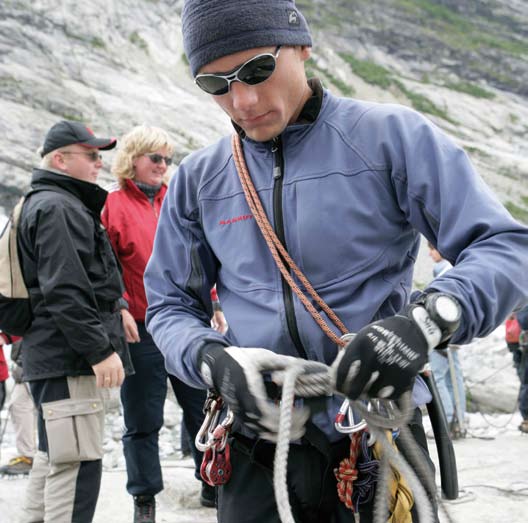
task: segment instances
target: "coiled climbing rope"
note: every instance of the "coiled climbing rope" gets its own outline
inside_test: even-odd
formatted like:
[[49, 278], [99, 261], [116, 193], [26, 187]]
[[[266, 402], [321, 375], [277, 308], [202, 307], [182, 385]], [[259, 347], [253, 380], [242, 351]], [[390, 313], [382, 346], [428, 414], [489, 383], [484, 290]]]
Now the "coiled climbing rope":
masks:
[[[436, 519], [431, 500], [435, 497], [436, 488], [433, 475], [424, 462], [422, 452], [415, 442], [407, 426], [413, 410], [410, 393], [406, 393], [398, 402], [399, 408], [394, 407], [389, 416], [380, 409], [369, 409], [363, 402], [357, 401], [353, 402], [353, 407], [367, 422], [369, 432], [376, 440], [380, 465], [374, 510], [374, 523], [385, 523], [392, 521], [400, 523], [399, 519], [390, 519], [388, 502], [390, 498], [389, 493], [394, 470], [403, 476], [414, 494], [414, 501], [421, 523], [435, 523]], [[295, 396], [297, 379], [305, 374], [326, 373], [327, 378], [332, 372], [331, 368], [321, 363], [306, 361], [299, 361], [292, 364], [281, 377], [282, 391], [279, 426], [274, 463], [274, 489], [279, 516], [283, 523], [295, 523], [288, 495], [287, 476], [287, 465], [290, 442], [292, 412]], [[399, 429], [400, 447], [405, 450], [405, 454], [414, 468], [407, 461], [395, 448], [391, 439], [386, 434], [396, 427]], [[321, 395], [321, 387], [314, 387], [314, 395]], [[309, 391], [305, 385], [303, 391], [305, 396], [310, 396]], [[390, 508], [394, 511], [396, 504], [393, 498]], [[327, 395], [334, 391], [328, 390]]]

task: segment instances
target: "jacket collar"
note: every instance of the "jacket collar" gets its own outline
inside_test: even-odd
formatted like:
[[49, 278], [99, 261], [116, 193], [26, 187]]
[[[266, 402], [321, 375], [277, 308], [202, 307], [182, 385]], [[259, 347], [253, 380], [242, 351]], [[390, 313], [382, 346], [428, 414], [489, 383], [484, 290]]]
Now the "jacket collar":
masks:
[[[141, 196], [146, 199], [149, 199], [146, 195], [136, 184], [132, 179], [125, 179], [125, 186], [126, 190], [130, 190], [136, 197]], [[167, 190], [167, 186], [166, 183], [162, 183], [161, 188], [154, 197], [154, 200], [157, 200], [163, 197]]]
[[74, 178], [68, 175], [57, 172], [59, 171], [34, 168], [32, 175], [31, 186], [34, 188], [45, 186], [51, 190], [55, 188], [69, 193], [78, 199], [91, 211], [97, 215], [100, 215], [108, 194], [106, 190], [95, 184]]

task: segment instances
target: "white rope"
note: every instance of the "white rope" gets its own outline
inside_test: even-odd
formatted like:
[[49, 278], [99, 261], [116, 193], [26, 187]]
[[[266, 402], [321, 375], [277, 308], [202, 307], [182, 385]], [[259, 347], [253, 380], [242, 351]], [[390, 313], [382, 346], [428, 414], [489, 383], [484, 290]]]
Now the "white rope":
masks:
[[[411, 488], [421, 523], [435, 523], [436, 519], [432, 503], [420, 479], [401, 454], [395, 450], [385, 434], [384, 430], [400, 427], [400, 444], [404, 446], [407, 454], [429, 490], [431, 497], [436, 492], [434, 477], [424, 464], [423, 455], [406, 426], [413, 409], [410, 398], [410, 393], [406, 393], [401, 400], [401, 410], [395, 409], [395, 414], [389, 418], [381, 414], [368, 410], [366, 406], [360, 402], [353, 402], [353, 406], [366, 419], [370, 431], [380, 443], [383, 450], [374, 509], [374, 523], [386, 523], [388, 516], [387, 499], [391, 465], [403, 475]], [[295, 394], [300, 382], [304, 377], [302, 391], [311, 390], [306, 381], [307, 376], [316, 384], [311, 389], [314, 395], [321, 395], [321, 382], [329, 383], [320, 374], [330, 375], [330, 367], [317, 362], [301, 361], [293, 363], [280, 377], [282, 392], [279, 425], [274, 464], [274, 493], [281, 523], [296, 523], [293, 516], [288, 494], [287, 475], [287, 465], [291, 432], [291, 423]]]
[[295, 523], [291, 508], [289, 501], [287, 481], [287, 464], [290, 441], [292, 411], [295, 393], [295, 383], [298, 377], [303, 371], [302, 365], [294, 365], [286, 374], [284, 378], [280, 411], [279, 432], [276, 447], [274, 463], [274, 487], [276, 502], [280, 518], [283, 523]]

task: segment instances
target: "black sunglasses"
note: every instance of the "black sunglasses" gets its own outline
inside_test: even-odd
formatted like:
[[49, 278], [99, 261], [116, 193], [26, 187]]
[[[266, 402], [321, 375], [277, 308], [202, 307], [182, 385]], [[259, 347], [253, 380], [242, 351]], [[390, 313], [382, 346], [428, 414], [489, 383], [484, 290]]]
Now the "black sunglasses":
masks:
[[102, 156], [99, 152], [95, 151], [88, 151], [84, 152], [84, 151], [80, 152], [68, 151], [61, 151], [63, 155], [64, 154], [81, 154], [86, 156], [92, 162], [97, 162], [98, 160], [102, 160]]
[[195, 83], [204, 91], [209, 94], [216, 95], [222, 95], [228, 93], [232, 82], [237, 81], [250, 85], [255, 85], [263, 82], [269, 78], [273, 73], [276, 66], [276, 62], [282, 46], [278, 45], [274, 53], [265, 53], [254, 56], [243, 64], [226, 73], [208, 73], [200, 74], [195, 77]]
[[144, 156], [146, 156], [155, 164], [160, 164], [163, 160], [168, 167], [172, 164], [172, 158], [168, 157], [155, 153], [151, 154], [147, 154]]

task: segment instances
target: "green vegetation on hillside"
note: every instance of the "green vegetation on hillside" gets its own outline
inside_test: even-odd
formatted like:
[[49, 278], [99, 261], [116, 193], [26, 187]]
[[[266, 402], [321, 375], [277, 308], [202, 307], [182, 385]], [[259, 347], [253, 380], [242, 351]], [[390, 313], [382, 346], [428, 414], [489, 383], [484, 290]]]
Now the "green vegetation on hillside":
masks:
[[455, 83], [448, 83], [444, 85], [450, 89], [470, 95], [476, 98], [491, 99], [495, 99], [495, 94], [477, 85], [473, 84], [469, 82], [459, 82]]
[[[458, 13], [453, 9], [430, 0], [394, 0], [396, 4], [415, 16], [419, 16], [425, 25], [435, 30], [436, 37], [454, 48], [469, 50], [477, 50], [485, 47], [497, 49], [516, 56], [522, 57], [528, 55], [528, 41], [516, 38], [510, 32], [504, 33], [507, 20], [504, 16], [499, 20], [485, 18], [481, 15], [473, 15], [469, 17]], [[491, 28], [494, 32], [483, 30], [483, 27]]]
[[354, 73], [368, 83], [374, 85], [376, 85], [384, 89], [388, 89], [393, 83], [392, 73], [388, 70], [381, 66], [369, 61], [356, 59], [354, 56], [348, 53], [338, 53], [351, 67]]
[[308, 78], [319, 77], [323, 81], [326, 79], [334, 86], [339, 90], [341, 94], [348, 97], [353, 96], [355, 92], [354, 88], [342, 80], [336, 77], [329, 71], [317, 65], [317, 64], [313, 58], [310, 58], [305, 64], [306, 73]]
[[[481, 77], [495, 87], [525, 95], [528, 48], [528, 41], [523, 17], [516, 15], [516, 10], [493, 0], [475, 2], [468, 0], [453, 1], [437, 0], [337, 0], [330, 2], [310, 0], [296, 0], [312, 27], [337, 36], [344, 42], [348, 40], [372, 43], [389, 53], [402, 56], [414, 55], [416, 63], [428, 63], [441, 67], [429, 69], [442, 72], [447, 69], [470, 83]], [[474, 96], [486, 98], [491, 95], [467, 85], [460, 85], [460, 90]], [[447, 63], [442, 57], [449, 57]]]
[[106, 48], [106, 44], [105, 43], [100, 37], [96, 36], [95, 36], [91, 38], [91, 43], [93, 47], [104, 49]]
[[129, 41], [133, 44], [137, 46], [139, 48], [147, 52], [148, 52], [148, 45], [146, 41], [145, 41], [143, 37], [142, 38], [138, 32], [139, 31], [133, 31], [129, 36]]
[[454, 122], [449, 116], [446, 111], [438, 107], [430, 100], [426, 97], [407, 88], [401, 81], [397, 80], [389, 70], [375, 63], [365, 60], [360, 60], [348, 53], [338, 53], [350, 66], [353, 72], [369, 84], [378, 86], [383, 89], [388, 89], [392, 86], [404, 94], [411, 104], [412, 107], [418, 111], [440, 117], [447, 121]]
[[[504, 205], [514, 218], [524, 223], [528, 224], [528, 209], [520, 206], [508, 200]], [[528, 204], [528, 198], [523, 197], [524, 202]]]

